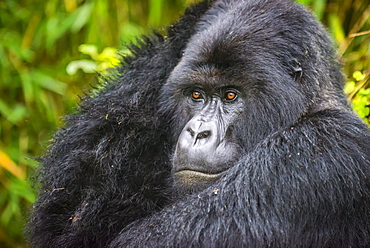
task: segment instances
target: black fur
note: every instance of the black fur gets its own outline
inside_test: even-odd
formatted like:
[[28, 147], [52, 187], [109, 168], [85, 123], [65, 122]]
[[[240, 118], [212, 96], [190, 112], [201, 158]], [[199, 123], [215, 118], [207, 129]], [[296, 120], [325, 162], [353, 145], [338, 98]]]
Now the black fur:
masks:
[[[342, 92], [343, 79], [331, 42], [322, 26], [302, 7], [287, 0], [221, 0], [214, 2], [204, 1], [187, 10], [179, 22], [169, 28], [167, 40], [158, 35], [151, 39], [145, 39], [139, 48], [133, 48], [134, 57], [126, 59], [117, 78], [96, 96], [85, 99], [77, 113], [68, 117], [66, 127], [57, 133], [51, 148], [42, 159], [40, 179], [42, 187], [27, 229], [30, 243], [35, 247], [289, 247], [370, 247], [370, 134], [368, 129], [350, 109]], [[187, 61], [198, 60], [197, 65], [206, 62], [225, 69], [228, 81], [242, 90], [247, 100], [243, 116], [233, 127], [237, 141], [243, 149], [241, 157], [218, 182], [203, 191], [180, 198], [173, 198], [171, 187], [171, 158], [180, 132], [190, 118], [180, 104], [181, 95], [176, 89], [181, 82], [166, 81], [180, 60]], [[185, 66], [184, 71], [192, 68]]]

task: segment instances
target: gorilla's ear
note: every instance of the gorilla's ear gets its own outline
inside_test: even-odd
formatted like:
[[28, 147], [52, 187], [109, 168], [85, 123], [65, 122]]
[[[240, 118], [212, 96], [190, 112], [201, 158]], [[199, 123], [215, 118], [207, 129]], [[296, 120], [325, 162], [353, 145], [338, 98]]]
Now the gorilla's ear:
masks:
[[295, 81], [299, 81], [302, 78], [303, 72], [301, 65], [301, 64], [297, 59], [293, 58], [291, 58], [288, 63], [289, 67], [289, 71], [290, 75], [294, 78]]

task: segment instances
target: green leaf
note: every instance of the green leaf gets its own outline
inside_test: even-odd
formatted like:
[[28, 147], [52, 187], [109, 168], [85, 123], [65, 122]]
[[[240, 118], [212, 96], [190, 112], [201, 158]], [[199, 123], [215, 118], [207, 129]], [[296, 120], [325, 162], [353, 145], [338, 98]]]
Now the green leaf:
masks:
[[162, 18], [161, 14], [163, 7], [163, 0], [150, 0], [149, 3], [149, 12], [148, 23], [155, 26], [159, 26], [161, 22], [161, 18]]
[[29, 72], [30, 71], [24, 71], [20, 74], [21, 80], [23, 93], [26, 103], [29, 104], [34, 101], [34, 86], [32, 83], [32, 78]]
[[91, 15], [92, 3], [86, 3], [79, 8], [70, 15], [64, 16], [66, 15], [61, 15], [57, 17], [51, 17], [47, 22], [46, 29], [47, 27], [47, 40], [46, 45], [48, 49], [51, 49], [56, 41], [60, 38], [69, 30], [75, 33], [79, 31], [88, 21]]
[[88, 55], [92, 58], [95, 59], [98, 55], [98, 50], [96, 46], [91, 44], [81, 44], [78, 48], [79, 51], [84, 54]]
[[324, 13], [326, 2], [326, 0], [315, 0], [313, 3], [313, 9], [315, 14], [319, 20], [323, 20], [322, 19]]
[[76, 32], [80, 31], [82, 27], [87, 24], [91, 16], [92, 11], [92, 7], [93, 7], [92, 3], [87, 3], [83, 5], [73, 13], [76, 15], [76, 16], [74, 21], [71, 27], [72, 32], [76, 33]]
[[331, 30], [331, 31], [337, 42], [339, 44], [342, 42], [344, 42], [346, 37], [343, 28], [341, 21], [338, 15], [334, 14], [330, 14], [329, 17], [329, 23]]
[[365, 96], [366, 97], [370, 97], [370, 88], [364, 89], [363, 88], [359, 90], [358, 95]]
[[297, 0], [297, 2], [305, 5], [309, 5], [312, 1], [313, 0]]
[[122, 41], [128, 42], [132, 42], [134, 39], [134, 37], [136, 37], [140, 35], [143, 31], [142, 27], [130, 22], [128, 22], [122, 24], [120, 29], [121, 37]]
[[42, 71], [36, 71], [36, 70], [32, 72], [32, 77], [35, 84], [43, 88], [54, 92], [58, 94], [62, 95], [66, 92], [67, 88], [67, 85], [64, 83], [60, 81], [59, 81], [52, 77], [47, 75], [47, 74], [40, 72]]
[[18, 104], [14, 106], [7, 106], [7, 105], [4, 101], [0, 100], [0, 112], [7, 120], [16, 125], [27, 116], [27, 112], [26, 107], [20, 104]]
[[7, 119], [14, 124], [17, 124], [22, 120], [28, 115], [26, 107], [22, 105], [18, 104], [15, 106], [14, 106], [10, 114], [11, 115], [6, 116]]
[[359, 71], [355, 71], [353, 74], [353, 78], [357, 81], [361, 81], [365, 79], [366, 75]]
[[35, 194], [31, 191], [31, 187], [29, 181], [21, 180], [17, 178], [15, 178], [10, 181], [9, 187], [12, 192], [12, 194], [14, 194], [20, 197], [25, 199], [29, 202], [34, 202], [36, 197], [35, 198]]
[[5, 226], [8, 225], [9, 222], [12, 217], [12, 206], [11, 202], [12, 202], [10, 199], [13, 197], [8, 197], [10, 198], [5, 208], [3, 211], [3, 212], [0, 217], [0, 219], [1, 223]]
[[357, 106], [366, 106], [366, 105], [368, 101], [367, 97], [359, 95], [358, 93], [354, 99], [353, 98], [353, 103]]
[[97, 64], [95, 61], [89, 60], [77, 60], [71, 62], [67, 65], [66, 70], [69, 75], [75, 75], [79, 69], [81, 69], [86, 73], [95, 73], [97, 70]]
[[345, 94], [349, 94], [353, 92], [355, 89], [356, 84], [355, 83], [354, 81], [350, 81], [346, 83], [344, 88], [344, 92]]

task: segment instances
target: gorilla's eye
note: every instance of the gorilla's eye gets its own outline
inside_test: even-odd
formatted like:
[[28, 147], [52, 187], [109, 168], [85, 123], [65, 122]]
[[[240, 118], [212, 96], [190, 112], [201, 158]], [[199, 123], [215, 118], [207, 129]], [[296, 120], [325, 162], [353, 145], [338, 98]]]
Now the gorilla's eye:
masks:
[[203, 99], [203, 95], [198, 91], [194, 91], [191, 93], [192, 99], [197, 100]]
[[225, 94], [224, 98], [226, 99], [224, 100], [231, 101], [232, 101], [236, 99], [237, 95], [235, 92], [231, 91], [227, 91]]

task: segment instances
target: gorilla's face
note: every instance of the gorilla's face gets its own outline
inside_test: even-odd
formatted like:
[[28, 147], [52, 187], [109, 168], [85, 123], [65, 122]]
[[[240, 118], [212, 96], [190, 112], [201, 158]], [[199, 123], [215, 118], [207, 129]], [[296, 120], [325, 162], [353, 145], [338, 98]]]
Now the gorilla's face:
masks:
[[232, 125], [236, 120], [243, 109], [244, 104], [242, 94], [239, 90], [230, 85], [219, 86], [210, 88], [205, 88], [201, 86], [203, 84], [198, 84], [183, 91], [183, 101], [187, 105], [188, 113], [192, 118], [187, 122], [178, 139], [173, 164], [173, 175], [176, 186], [182, 190], [191, 191], [201, 189], [210, 185], [216, 180], [221, 177], [224, 172], [234, 164], [238, 154], [238, 147], [233, 140], [233, 130]]
[[[242, 154], [239, 137], [238, 124], [242, 123], [240, 119], [245, 111], [245, 89], [231, 68], [218, 64], [210, 63], [208, 53], [193, 54], [193, 49], [188, 50], [182, 60], [175, 68], [171, 74], [167, 86], [173, 87], [169, 90], [174, 103], [172, 107], [178, 112], [174, 114], [178, 122], [174, 125], [179, 129], [176, 135], [177, 139], [173, 159], [173, 176], [175, 187], [181, 192], [192, 192], [200, 190], [212, 184], [218, 179], [231, 167], [235, 164]], [[192, 48], [192, 43], [188, 46]]]

